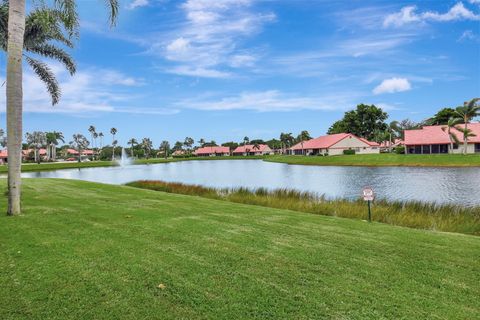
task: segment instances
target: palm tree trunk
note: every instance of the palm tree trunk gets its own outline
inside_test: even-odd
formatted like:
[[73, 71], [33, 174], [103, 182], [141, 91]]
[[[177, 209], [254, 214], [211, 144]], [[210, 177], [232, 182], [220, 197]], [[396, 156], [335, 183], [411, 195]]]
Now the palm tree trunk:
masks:
[[22, 133], [22, 109], [23, 105], [22, 76], [22, 59], [25, 25], [25, 0], [13, 0], [9, 1], [8, 44], [7, 52], [8, 54], [7, 67], [6, 93], [7, 107], [7, 138], [8, 160], [8, 206], [7, 215], [15, 215], [21, 213], [21, 159]]
[[468, 139], [468, 135], [467, 133], [468, 127], [467, 128], [468, 123], [468, 119], [465, 119], [465, 125], [464, 130], [465, 128], [464, 137], [464, 147], [463, 154], [466, 155], [467, 153]]
[[[112, 143], [112, 161], [116, 160], [115, 159], [115, 146], [113, 142]], [[113, 141], [115, 141], [115, 135], [111, 135], [113, 136]]]

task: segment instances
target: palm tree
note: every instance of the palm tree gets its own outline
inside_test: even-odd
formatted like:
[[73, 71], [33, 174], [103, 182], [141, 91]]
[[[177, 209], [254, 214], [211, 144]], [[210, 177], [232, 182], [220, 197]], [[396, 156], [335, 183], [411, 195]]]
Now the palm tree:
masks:
[[89, 145], [90, 144], [86, 137], [81, 134], [74, 134], [73, 137], [73, 141], [70, 142], [70, 146], [75, 149], [78, 153], [78, 162], [81, 162], [81, 157], [83, 150], [85, 150]]
[[186, 137], [183, 143], [187, 149], [190, 154], [191, 150], [191, 149], [194, 143], [194, 140], [190, 137]]
[[153, 145], [152, 141], [148, 138], [143, 138], [141, 144], [142, 147], [145, 153], [145, 157], [148, 159], [150, 154], [153, 147]]
[[100, 149], [103, 149], [103, 139], [104, 135], [103, 132], [99, 132], [98, 135], [98, 136], [100, 139]]
[[183, 143], [180, 141], [176, 141], [176, 143], [174, 145], [173, 150], [176, 151], [181, 151], [183, 146]]
[[202, 147], [204, 146], [206, 142], [205, 139], [201, 138], [198, 142], [201, 148]]
[[[7, 215], [20, 214], [21, 210], [20, 202], [21, 196], [21, 161], [23, 97], [22, 82], [23, 75], [22, 64], [24, 45], [28, 44], [28, 26], [25, 17], [25, 0], [16, 0], [9, 2], [7, 31], [2, 38], [7, 40], [7, 54], [6, 97], [7, 105], [6, 109], [8, 144], [8, 206]], [[41, 28], [36, 30], [47, 30], [47, 36], [41, 44], [44, 44], [35, 52], [45, 56], [56, 57], [65, 56], [54, 46], [50, 44], [49, 40], [57, 40], [68, 45], [68, 38], [78, 34], [79, 24], [76, 9], [75, 0], [54, 0], [55, 9], [51, 9], [56, 14], [45, 14], [42, 19], [33, 19]], [[34, 59], [25, 58], [41, 79], [50, 83], [47, 87], [55, 103], [55, 96], [51, 94], [55, 91], [55, 81], [50, 77], [51, 73], [46, 65]], [[118, 13], [118, 0], [106, 0], [110, 7], [110, 20], [113, 26]], [[68, 33], [68, 37], [63, 36], [63, 29]], [[47, 10], [44, 5], [42, 1], [42, 9]], [[39, 39], [34, 39], [31, 43], [35, 43]], [[52, 24], [52, 19], [58, 24]], [[60, 24], [60, 28], [54, 28]], [[61, 59], [64, 63], [66, 60]]]
[[243, 139], [243, 145], [246, 146], [249, 142], [250, 141], [249, 137], [245, 136]]
[[59, 143], [59, 141], [65, 142], [63, 134], [60, 132], [52, 131], [54, 132], [48, 132], [46, 133], [47, 151], [47, 159], [55, 161], [56, 159], [56, 147]]
[[38, 163], [40, 163], [40, 156], [38, 151], [44, 146], [45, 146], [47, 142], [45, 133], [40, 131], [34, 131], [34, 132], [25, 134], [26, 138], [27, 144], [34, 149], [34, 161]]
[[282, 144], [283, 153], [285, 154], [286, 153], [286, 149], [290, 147], [294, 140], [294, 139], [291, 133], [281, 133], [280, 138], [280, 140]]
[[463, 154], [467, 154], [468, 141], [468, 137], [472, 136], [471, 132], [468, 128], [468, 123], [474, 118], [480, 115], [480, 105], [476, 103], [480, 100], [480, 98], [476, 98], [464, 103], [464, 107], [459, 107], [455, 110], [458, 116], [458, 119], [464, 123], [464, 127], [461, 131], [463, 132], [463, 137], [464, 143]]
[[[96, 130], [95, 126], [91, 125], [90, 126], [88, 130], [90, 132], [92, 143], [93, 143], [92, 147], [94, 150], [95, 146], [95, 140]], [[93, 155], [95, 161], [95, 154], [94, 156]]]
[[112, 161], [116, 160], [115, 159], [115, 148], [117, 141], [115, 140], [115, 136], [117, 132], [117, 129], [113, 127], [110, 130], [110, 132], [112, 136]]
[[170, 145], [168, 141], [165, 140], [161, 142], [160, 146], [160, 150], [163, 150], [165, 160], [166, 159], [167, 159], [170, 148]]
[[97, 149], [98, 151], [97, 143], [97, 139], [99, 136], [100, 135], [96, 132], [94, 132], [92, 136], [93, 140], [93, 153], [94, 159], [96, 159]]
[[130, 152], [131, 150], [131, 156], [133, 159], [134, 155], [134, 146], [139, 143], [137, 141], [135, 138], [131, 138], [127, 143], [127, 145], [131, 145]]
[[0, 129], [0, 146], [3, 148], [5, 148], [7, 143], [7, 137], [4, 136], [5, 132], [3, 129]]
[[462, 121], [458, 118], [456, 118], [450, 117], [447, 123], [446, 127], [442, 127], [442, 130], [448, 134], [450, 141], [450, 153], [452, 153], [454, 148], [454, 143], [459, 144], [460, 144], [460, 142], [458, 138], [454, 132], [452, 130]]
[[311, 137], [308, 131], [304, 130], [305, 131], [300, 131], [302, 132], [298, 135], [297, 140], [300, 141], [302, 149], [302, 155], [304, 155], [305, 154], [303, 146], [304, 146], [304, 141], [310, 140], [311, 138]]

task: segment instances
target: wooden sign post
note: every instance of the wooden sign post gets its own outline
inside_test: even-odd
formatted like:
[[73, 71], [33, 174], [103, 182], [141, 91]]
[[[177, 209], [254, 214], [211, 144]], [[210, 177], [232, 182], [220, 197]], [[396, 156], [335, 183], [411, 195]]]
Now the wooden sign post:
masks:
[[370, 187], [367, 186], [363, 188], [363, 197], [364, 201], [367, 201], [368, 207], [368, 221], [371, 222], [371, 201], [373, 201], [375, 196], [374, 193], [373, 189]]

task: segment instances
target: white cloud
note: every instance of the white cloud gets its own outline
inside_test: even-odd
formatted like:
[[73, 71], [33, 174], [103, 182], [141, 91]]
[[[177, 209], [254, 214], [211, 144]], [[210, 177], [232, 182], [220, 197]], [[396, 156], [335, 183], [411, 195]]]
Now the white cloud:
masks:
[[462, 2], [458, 2], [445, 13], [442, 14], [437, 12], [429, 11], [421, 13], [416, 13], [416, 6], [407, 6], [402, 8], [399, 12], [390, 14], [384, 19], [383, 24], [384, 27], [388, 27], [392, 26], [397, 27], [413, 23], [418, 23], [430, 21], [437, 21], [441, 22], [461, 20], [471, 20], [476, 21], [480, 20], [480, 16], [465, 7]]
[[469, 40], [475, 41], [479, 40], [479, 36], [475, 34], [472, 30], [465, 30], [462, 34], [458, 40], [459, 42]]
[[233, 73], [232, 68], [239, 68], [252, 67], [256, 59], [253, 55], [241, 49], [240, 40], [250, 36], [261, 30], [264, 24], [273, 20], [275, 16], [270, 13], [259, 13], [254, 11], [252, 7], [256, 0], [187, 0], [180, 7], [187, 19], [166, 38], [171, 38], [165, 42], [156, 42], [150, 47], [149, 54], [159, 54], [176, 66], [167, 69], [168, 71], [179, 75], [201, 77], [214, 77], [223, 78]]
[[165, 69], [166, 72], [169, 73], [178, 75], [195, 77], [210, 78], [228, 78], [232, 76], [231, 73], [208, 68], [197, 67], [186, 65], [181, 65], [179, 66]]
[[[95, 69], [87, 69], [83, 71], [79, 71], [72, 77], [58, 64], [52, 64], [51, 68], [58, 80], [62, 94], [58, 105], [51, 106], [51, 98], [46, 89], [44, 83], [39, 80], [37, 76], [28, 69], [25, 70], [23, 78], [24, 106], [24, 111], [28, 113], [46, 113], [69, 114], [81, 116], [92, 116], [99, 113], [112, 112], [138, 114], [171, 114], [179, 111], [175, 109], [135, 107], [131, 106], [135, 100], [135, 96], [129, 95], [123, 90], [127, 87], [142, 85], [143, 80], [128, 76], [115, 70]], [[0, 104], [5, 107], [5, 85], [0, 90]], [[0, 79], [3, 83], [4, 79]], [[4, 107], [1, 111], [5, 111]]]
[[411, 85], [407, 78], [399, 78], [393, 77], [395, 78], [386, 79], [382, 81], [382, 83], [373, 89], [373, 93], [377, 95], [379, 94], [386, 93], [390, 93], [401, 92], [411, 90]]
[[357, 97], [353, 94], [342, 94], [318, 96], [301, 96], [294, 94], [289, 94], [283, 93], [277, 90], [270, 90], [258, 92], [244, 92], [235, 96], [223, 97], [215, 99], [210, 98], [206, 99], [191, 99], [178, 102], [175, 106], [178, 108], [188, 108], [200, 110], [218, 111], [237, 110], [249, 110], [261, 112], [280, 112], [304, 110], [344, 110], [352, 106]]
[[149, 5], [149, 0], [134, 0], [126, 7], [131, 10], [135, 9], [139, 7], [143, 7]]

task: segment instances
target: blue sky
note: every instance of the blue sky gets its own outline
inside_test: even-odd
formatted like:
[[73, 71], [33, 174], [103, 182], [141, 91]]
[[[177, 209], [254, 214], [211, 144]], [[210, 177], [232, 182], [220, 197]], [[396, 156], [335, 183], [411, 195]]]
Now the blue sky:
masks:
[[[76, 132], [87, 134], [89, 124], [106, 134], [112, 126], [117, 127], [120, 144], [131, 138], [151, 137], [156, 146], [165, 139], [173, 143], [188, 136], [221, 142], [233, 140], [240, 141], [244, 137], [269, 139], [283, 132], [297, 133], [306, 129], [314, 136], [324, 134], [332, 122], [342, 117], [343, 113], [360, 103], [375, 104], [384, 108], [390, 115], [390, 121], [408, 118], [419, 121], [430, 116], [442, 107], [460, 105], [466, 100], [480, 95], [480, 0], [448, 1], [352, 1], [276, 0], [140, 0], [122, 1], [117, 28], [109, 29], [103, 1], [78, 1], [81, 21], [81, 37], [72, 53], [78, 64], [78, 73], [71, 78], [59, 64], [51, 63], [64, 90], [60, 105], [51, 107], [43, 85], [25, 68], [25, 131], [63, 131], [68, 140]], [[5, 66], [5, 55], [0, 62]]]

